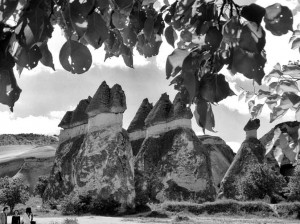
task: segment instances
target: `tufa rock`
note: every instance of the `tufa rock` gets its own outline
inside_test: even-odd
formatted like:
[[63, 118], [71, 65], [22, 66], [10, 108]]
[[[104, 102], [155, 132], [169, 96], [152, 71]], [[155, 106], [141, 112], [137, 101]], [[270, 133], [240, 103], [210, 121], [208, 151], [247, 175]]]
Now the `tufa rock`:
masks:
[[208, 152], [198, 139], [193, 130], [186, 128], [178, 128], [161, 134], [158, 136], [150, 136], [145, 139], [135, 160], [135, 176], [136, 198], [136, 205], [142, 205], [151, 202], [162, 202], [167, 200], [178, 201], [188, 201], [201, 202], [214, 200], [215, 194], [215, 190], [213, 186], [210, 159]]
[[173, 106], [170, 100], [168, 95], [165, 93], [163, 94], [162, 94], [160, 98], [148, 115], [145, 121], [146, 126], [154, 125], [158, 123], [165, 122], [168, 120], [171, 109], [172, 111], [172, 106]]
[[147, 98], [145, 98], [139, 108], [136, 114], [130, 124], [127, 130], [129, 134], [130, 141], [132, 147], [133, 155], [136, 156], [140, 148], [142, 143], [144, 140], [146, 136], [146, 131], [145, 120], [148, 115], [153, 108], [153, 106], [151, 102], [150, 104]]
[[175, 97], [173, 103], [173, 108], [172, 112], [174, 112], [169, 115], [169, 120], [174, 120], [183, 118], [190, 119], [194, 116], [193, 115], [189, 107], [186, 107], [186, 105], [185, 101], [181, 92], [178, 92]]
[[121, 212], [134, 207], [135, 190], [134, 189], [134, 170], [132, 150], [127, 132], [122, 129], [123, 117], [123, 113], [126, 107], [125, 95], [120, 85], [114, 85], [111, 90], [103, 81], [92, 100], [86, 101], [81, 101], [78, 107], [78, 111], [84, 111], [87, 118], [86, 123], [61, 131], [60, 138], [60, 144], [57, 151], [53, 168], [52, 169], [48, 185], [43, 196], [46, 200], [51, 198], [58, 199], [76, 191], [79, 195], [88, 193], [100, 203], [104, 203], [108, 200], [114, 200], [116, 208]]
[[88, 117], [85, 111], [86, 111], [87, 108], [90, 102], [91, 98], [89, 98], [87, 99], [81, 100], [75, 109], [72, 114], [71, 122], [70, 123], [70, 127], [73, 127], [88, 123]]
[[197, 137], [208, 151], [210, 157], [211, 163], [211, 167], [214, 185], [215, 188], [218, 192], [220, 185], [220, 184], [225, 174], [233, 160], [235, 155], [232, 149], [226, 144], [224, 140], [219, 137], [215, 136], [203, 135]]
[[86, 111], [86, 112], [90, 118], [91, 117], [101, 113], [123, 113], [126, 109], [126, 98], [124, 92], [121, 87], [121, 86], [117, 84], [115, 85], [111, 88], [107, 85], [105, 81], [103, 81], [93, 97]]
[[60, 127], [64, 129], [70, 128], [71, 121], [72, 119], [73, 111], [67, 111], [66, 113], [59, 124], [58, 127]]
[[132, 132], [145, 129], [146, 125], [145, 124], [145, 120], [150, 112], [153, 108], [153, 104], [149, 102], [147, 98], [145, 98], [142, 102], [142, 103], [139, 108], [133, 119], [130, 124], [127, 130], [128, 133], [132, 133]]
[[280, 175], [280, 174], [273, 170], [266, 164], [264, 164], [264, 159], [265, 149], [261, 142], [255, 138], [249, 138], [244, 141], [241, 146], [234, 159], [222, 180], [218, 196], [219, 199], [224, 198], [239, 200], [249, 200], [262, 199], [267, 196], [271, 198], [271, 202], [280, 201], [283, 195], [283, 188], [286, 187], [286, 182]]

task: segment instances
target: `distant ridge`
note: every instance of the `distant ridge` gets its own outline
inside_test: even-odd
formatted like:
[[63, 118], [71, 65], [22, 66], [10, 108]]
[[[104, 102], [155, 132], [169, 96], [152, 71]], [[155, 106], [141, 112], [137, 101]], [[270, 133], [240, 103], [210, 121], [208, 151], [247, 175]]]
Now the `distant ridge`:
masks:
[[49, 136], [37, 134], [30, 133], [28, 134], [4, 134], [0, 135], [0, 146], [11, 145], [40, 145], [38, 146], [46, 145], [57, 144], [59, 139], [53, 136]]

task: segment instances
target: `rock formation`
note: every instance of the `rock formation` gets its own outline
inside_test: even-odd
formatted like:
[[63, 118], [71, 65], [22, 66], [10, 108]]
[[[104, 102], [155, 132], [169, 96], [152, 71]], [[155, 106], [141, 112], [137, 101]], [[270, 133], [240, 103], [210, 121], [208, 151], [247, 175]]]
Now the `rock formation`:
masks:
[[179, 92], [172, 103], [167, 94], [163, 94], [145, 119], [146, 129], [146, 137], [141, 146], [141, 148], [135, 159], [135, 173], [136, 201], [137, 205], [145, 204], [150, 201], [155, 202], [169, 200], [174, 200], [178, 201], [187, 200], [198, 202], [209, 200], [213, 200], [215, 195], [215, 190], [213, 186], [210, 159], [208, 152], [199, 140], [191, 128], [191, 122], [192, 114], [190, 110], [183, 102]]
[[139, 108], [136, 114], [130, 124], [127, 130], [129, 134], [129, 136], [133, 152], [133, 155], [136, 156], [140, 148], [142, 143], [144, 140], [146, 136], [146, 129], [145, 120], [152, 109], [153, 105], [149, 102], [147, 98], [145, 98]]
[[210, 156], [211, 163], [211, 167], [214, 185], [217, 191], [219, 190], [220, 184], [226, 172], [230, 166], [234, 158], [234, 153], [232, 149], [226, 144], [224, 140], [219, 137], [215, 136], [203, 135], [197, 137], [208, 151]]
[[[221, 183], [218, 198], [228, 198], [238, 200], [247, 200], [262, 199], [267, 195], [274, 201], [280, 200], [283, 188], [286, 184], [284, 179], [277, 173], [268, 166], [269, 165], [264, 163], [265, 148], [257, 138], [253, 134], [253, 130], [257, 130], [259, 126], [259, 122], [251, 121], [252, 125], [248, 123], [244, 129], [246, 132], [246, 140], [242, 144], [234, 159], [226, 173]], [[249, 132], [252, 132], [251, 136], [249, 136]]]
[[[111, 89], [104, 81], [93, 97], [81, 101], [74, 112], [67, 112], [60, 125], [63, 129], [60, 135], [60, 144], [57, 151], [55, 161], [50, 178], [50, 182], [46, 189], [44, 196], [45, 199], [54, 198], [60, 198], [74, 191], [78, 193], [87, 192], [93, 196], [105, 200], [109, 197], [121, 205], [118, 211], [123, 211], [128, 208], [133, 208], [135, 195], [134, 184], [134, 172], [132, 151], [127, 132], [122, 129], [123, 113], [126, 109], [126, 98], [121, 86], [116, 84]], [[68, 117], [72, 115], [71, 119]]]
[[48, 176], [53, 165], [54, 161], [54, 157], [44, 158], [40, 158], [30, 157], [25, 159], [23, 164], [16, 175], [14, 175], [14, 178], [21, 178], [24, 182], [26, 184], [29, 186], [29, 191], [30, 193], [34, 193], [34, 188], [40, 176]]

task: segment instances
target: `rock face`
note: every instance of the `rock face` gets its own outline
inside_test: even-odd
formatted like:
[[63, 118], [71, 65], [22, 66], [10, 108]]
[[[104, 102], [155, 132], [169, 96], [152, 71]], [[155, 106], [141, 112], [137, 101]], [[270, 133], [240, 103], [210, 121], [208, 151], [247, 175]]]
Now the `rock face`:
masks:
[[16, 175], [14, 175], [14, 178], [21, 178], [24, 182], [26, 184], [29, 186], [29, 192], [33, 194], [34, 188], [38, 180], [39, 176], [48, 176], [53, 165], [54, 159], [54, 157], [46, 158], [37, 158], [33, 157], [31, 158], [27, 158], [25, 159], [23, 164], [20, 169]]
[[208, 150], [211, 162], [211, 167], [214, 185], [217, 191], [219, 190], [220, 184], [226, 172], [230, 166], [234, 158], [234, 153], [232, 149], [226, 144], [224, 140], [219, 137], [215, 136], [203, 135], [202, 136], [198, 136], [198, 138], [207, 150]]
[[247, 138], [242, 144], [231, 165], [227, 171], [221, 183], [218, 198], [228, 198], [238, 200], [247, 200], [262, 199], [268, 196], [272, 202], [280, 201], [283, 194], [283, 189], [286, 185], [284, 178], [278, 173], [271, 169], [268, 164], [264, 163], [265, 148], [257, 138]]
[[139, 108], [136, 114], [130, 124], [127, 130], [129, 134], [130, 141], [132, 146], [133, 154], [135, 156], [136, 156], [140, 148], [142, 143], [144, 140], [146, 136], [146, 129], [145, 120], [150, 112], [153, 108], [153, 106], [151, 102], [150, 104], [147, 98], [145, 98]]
[[141, 148], [135, 159], [135, 172], [136, 204], [144, 204], [150, 201], [155, 202], [161, 202], [167, 200], [174, 200], [178, 201], [187, 200], [198, 202], [209, 200], [213, 200], [215, 196], [215, 190], [213, 186], [210, 159], [208, 152], [199, 140], [191, 128], [191, 119], [192, 115], [190, 109], [185, 106], [181, 101], [180, 95], [177, 95], [173, 103], [171, 103], [167, 94], [163, 94], [150, 112], [145, 120], [146, 128], [146, 137], [141, 146]]
[[[261, 143], [266, 147], [269, 142], [273, 139], [275, 130], [278, 128], [283, 132], [288, 133], [288, 134], [296, 143], [298, 140], [298, 135], [299, 125], [300, 123], [296, 121], [292, 121], [290, 122], [286, 122], [278, 124], [262, 137], [260, 139]], [[295, 166], [293, 166], [290, 160], [284, 155], [280, 168], [274, 156], [274, 152], [275, 148], [274, 146], [273, 149], [266, 155], [265, 156], [265, 160], [269, 165], [273, 167], [278, 171], [284, 176], [292, 176], [295, 169]]]
[[[93, 98], [81, 101], [78, 107], [85, 108], [84, 114], [79, 117], [83, 118], [88, 117], [88, 119], [81, 119], [80, 125], [74, 125], [72, 116], [71, 124], [61, 131], [60, 138], [60, 143], [56, 155], [50, 178], [50, 182], [46, 189], [44, 196], [45, 199], [54, 198], [60, 198], [74, 191], [80, 194], [84, 192], [90, 193], [93, 196], [105, 200], [109, 197], [116, 201], [120, 205], [119, 212], [134, 207], [135, 192], [134, 187], [134, 176], [133, 155], [127, 132], [122, 129], [123, 113], [126, 108], [125, 94], [120, 86], [116, 85], [111, 88], [103, 81]], [[72, 114], [74, 117], [77, 107]]]

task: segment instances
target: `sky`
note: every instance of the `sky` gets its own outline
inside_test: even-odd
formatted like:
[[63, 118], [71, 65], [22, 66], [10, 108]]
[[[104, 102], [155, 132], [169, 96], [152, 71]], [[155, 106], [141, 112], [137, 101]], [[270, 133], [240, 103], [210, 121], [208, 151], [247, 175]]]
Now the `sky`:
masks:
[[[61, 46], [65, 43], [59, 27], [55, 27], [54, 33], [49, 41], [49, 48], [53, 55], [56, 72], [40, 64], [31, 71], [24, 70], [21, 76], [16, 78], [22, 91], [20, 98], [15, 105], [13, 114], [7, 106], [0, 104], [0, 134], [35, 133], [51, 135], [58, 134], [61, 129], [57, 126], [66, 111], [74, 109], [80, 100], [93, 95], [104, 80], [112, 87], [116, 83], [121, 85], [126, 95], [127, 109], [124, 114], [123, 127], [126, 129], [134, 116], [143, 99], [148, 98], [154, 105], [162, 94], [167, 92], [172, 102], [177, 92], [169, 85], [170, 81], [165, 79], [165, 62], [168, 55], [172, 53], [173, 48], [164, 41], [162, 45], [158, 56], [146, 59], [134, 51], [134, 69], [126, 67], [121, 57], [104, 60], [105, 53], [103, 47], [97, 50], [90, 47], [93, 58], [93, 64], [89, 71], [80, 75], [74, 75], [62, 69], [58, 57]], [[236, 152], [245, 138], [244, 126], [250, 118], [247, 103], [238, 101], [238, 96], [232, 96], [222, 101], [217, 105], [213, 107], [216, 125], [216, 134], [208, 131], [205, 134], [221, 136]], [[287, 64], [289, 60], [300, 60], [299, 50], [292, 50], [289, 42], [292, 32], [280, 37], [276, 37], [266, 31], [267, 42], [265, 48], [267, 55], [267, 62], [264, 73], [268, 74], [276, 63]], [[265, 107], [260, 118], [261, 126], [258, 132], [258, 138], [266, 133], [276, 124], [284, 121], [295, 120], [293, 112], [289, 112], [282, 118], [270, 124], [269, 121], [270, 111]], [[234, 92], [238, 95], [241, 87], [248, 89], [253, 89], [252, 81], [240, 75], [231, 76], [224, 68], [222, 71]], [[285, 0], [280, 3], [294, 9], [298, 6], [298, 0]], [[277, 2], [272, 0], [259, 0], [255, 3], [265, 7]], [[202, 130], [192, 118], [192, 129], [199, 135], [203, 134]], [[299, 12], [294, 18], [294, 27], [300, 22]], [[236, 0], [238, 4], [248, 4], [256, 1]]]

